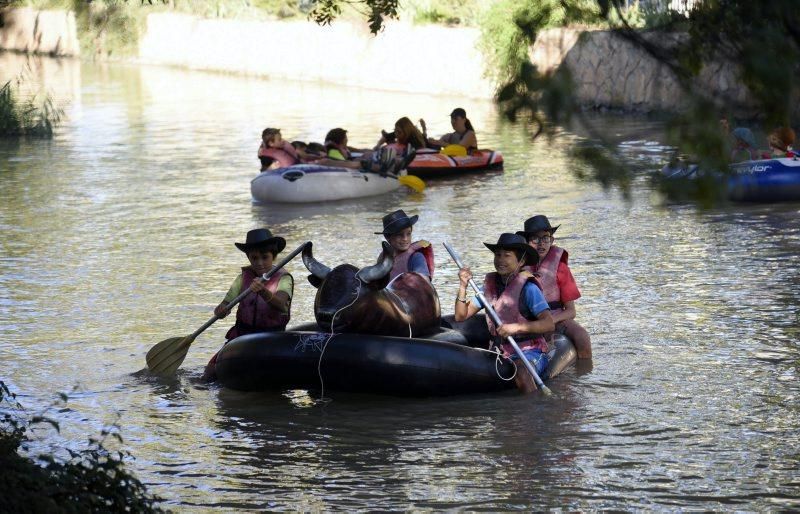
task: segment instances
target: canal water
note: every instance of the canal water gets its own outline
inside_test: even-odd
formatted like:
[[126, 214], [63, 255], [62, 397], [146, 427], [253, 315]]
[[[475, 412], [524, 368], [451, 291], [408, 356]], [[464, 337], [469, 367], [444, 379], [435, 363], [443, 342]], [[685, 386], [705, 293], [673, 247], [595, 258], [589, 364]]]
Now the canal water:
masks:
[[[800, 508], [798, 341], [800, 321], [800, 205], [737, 205], [707, 210], [661, 202], [641, 173], [633, 182], [630, 198], [576, 177], [582, 165], [568, 157], [569, 147], [588, 133], [586, 125], [563, 130], [554, 139], [531, 142], [520, 127], [503, 124], [493, 105], [458, 98], [409, 95], [157, 68], [44, 60], [34, 62], [30, 75], [53, 92], [67, 116], [53, 141], [0, 141], [0, 376], [31, 412], [44, 412], [61, 421], [61, 433], [40, 428], [33, 450], [82, 447], [105, 426], [118, 422], [131, 468], [169, 508], [181, 511], [230, 510], [502, 510], [515, 509], [777, 510]], [[189, 334], [209, 318], [246, 258], [234, 246], [250, 229], [265, 226], [288, 239], [287, 249], [312, 239], [317, 259], [329, 264], [375, 262], [382, 215], [399, 208], [420, 216], [414, 235], [434, 242], [437, 269], [433, 282], [448, 314], [457, 290], [457, 272], [440, 243], [449, 241], [476, 272], [491, 271], [491, 255], [481, 243], [495, 241], [501, 232], [519, 230], [527, 217], [544, 212], [555, 225], [583, 294], [578, 303], [578, 320], [591, 332], [595, 359], [570, 369], [551, 383], [554, 399], [509, 393], [437, 399], [405, 399], [327, 391], [323, 402], [305, 390], [247, 394], [198, 383], [205, 362], [219, 348], [231, 320], [218, 321], [195, 341], [175, 379], [140, 376], [147, 350], [162, 339]], [[280, 126], [286, 139], [321, 140], [328, 128], [348, 128], [351, 144], [369, 146], [400, 116], [425, 117], [431, 133], [446, 133], [452, 108], [465, 107], [484, 146], [504, 152], [505, 172], [431, 181], [422, 195], [403, 189], [375, 198], [295, 207], [252, 204], [248, 182], [258, 173], [257, 149], [262, 128]], [[656, 170], [667, 157], [660, 121], [593, 116], [587, 123], [617, 143], [620, 151], [645, 169]], [[296, 278], [293, 322], [313, 321], [313, 292], [299, 259], [287, 266]], [[19, 57], [2, 55], [2, 77], [21, 66]], [[67, 406], [52, 406], [61, 391], [69, 394]]]

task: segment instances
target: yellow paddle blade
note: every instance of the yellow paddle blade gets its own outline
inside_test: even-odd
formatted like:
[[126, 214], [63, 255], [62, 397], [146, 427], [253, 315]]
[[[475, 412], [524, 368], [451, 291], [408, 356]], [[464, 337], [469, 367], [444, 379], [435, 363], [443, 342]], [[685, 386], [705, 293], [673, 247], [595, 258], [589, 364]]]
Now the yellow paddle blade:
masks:
[[418, 177], [413, 175], [403, 175], [398, 177], [398, 181], [402, 184], [420, 193], [424, 191], [426, 185], [424, 181]]
[[164, 376], [174, 374], [184, 359], [193, 340], [190, 335], [181, 337], [174, 337], [161, 341], [148, 351], [146, 358], [147, 367], [152, 374]]

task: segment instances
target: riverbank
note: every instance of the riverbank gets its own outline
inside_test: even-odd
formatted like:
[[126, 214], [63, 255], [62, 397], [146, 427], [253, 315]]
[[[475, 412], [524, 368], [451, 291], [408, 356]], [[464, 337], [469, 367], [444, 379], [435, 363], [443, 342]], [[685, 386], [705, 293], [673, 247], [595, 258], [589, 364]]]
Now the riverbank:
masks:
[[[479, 49], [480, 31], [475, 28], [454, 28], [435, 25], [414, 25], [399, 21], [389, 22], [381, 33], [373, 37], [365, 23], [338, 21], [329, 26], [321, 26], [308, 21], [247, 21], [235, 19], [208, 19], [183, 14], [159, 12], [147, 15], [146, 27], [137, 44], [136, 55], [129, 57], [115, 56], [112, 60], [267, 77], [271, 79], [338, 84], [378, 90], [458, 96], [468, 99], [493, 99], [495, 88], [486, 58]], [[673, 112], [687, 107], [683, 92], [667, 70], [638, 47], [617, 37], [612, 32], [569, 28], [543, 31], [529, 52], [531, 60], [540, 70], [551, 71], [563, 66], [569, 70], [574, 82], [577, 102], [586, 108], [644, 112]], [[60, 56], [87, 56], [80, 51], [74, 13], [66, 11], [37, 11], [29, 8], [9, 9], [1, 10], [0, 49]], [[735, 66], [730, 63], [710, 63], [697, 80], [697, 87], [716, 97], [733, 99], [733, 104], [741, 106], [735, 116], [750, 117], [754, 115], [747, 90], [737, 79]], [[110, 59], [96, 54], [94, 59]]]

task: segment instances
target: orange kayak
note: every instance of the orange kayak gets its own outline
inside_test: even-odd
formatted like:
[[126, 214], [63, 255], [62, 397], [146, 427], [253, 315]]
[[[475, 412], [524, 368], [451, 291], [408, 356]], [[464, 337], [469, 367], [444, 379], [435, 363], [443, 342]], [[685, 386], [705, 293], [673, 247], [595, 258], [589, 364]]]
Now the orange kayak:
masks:
[[473, 154], [465, 156], [448, 156], [441, 153], [432, 151], [420, 150], [407, 168], [407, 174], [428, 178], [434, 178], [438, 177], [503, 169], [503, 158], [501, 152], [490, 150], [477, 150]]

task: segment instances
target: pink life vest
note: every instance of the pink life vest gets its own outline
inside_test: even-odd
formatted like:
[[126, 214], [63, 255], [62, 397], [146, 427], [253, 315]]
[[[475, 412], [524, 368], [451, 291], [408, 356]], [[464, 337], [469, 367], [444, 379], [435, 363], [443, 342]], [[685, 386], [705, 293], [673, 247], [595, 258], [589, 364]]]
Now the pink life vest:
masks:
[[[401, 253], [395, 255], [392, 269], [390, 272], [390, 280], [403, 273], [410, 271], [409, 266], [410, 260], [415, 253], [420, 252], [424, 257], [432, 280], [434, 269], [434, 260], [433, 249], [431, 245], [428, 241], [421, 240], [411, 244], [407, 250]], [[383, 254], [382, 251], [378, 259], [379, 263]]]
[[561, 302], [561, 296], [560, 289], [557, 282], [557, 273], [560, 262], [568, 263], [568, 253], [565, 249], [552, 245], [544, 259], [539, 262], [536, 268], [532, 270], [538, 278], [546, 300], [552, 309], [563, 309], [563, 302]]
[[[288, 323], [290, 318], [289, 312], [283, 313], [273, 307], [259, 294], [251, 293], [244, 297], [238, 305], [235, 324], [226, 335], [226, 339], [230, 340], [241, 335], [258, 332], [283, 330]], [[266, 287], [273, 295], [277, 291], [280, 279], [289, 272], [280, 268], [266, 283]], [[258, 277], [252, 270], [250, 266], [242, 268], [242, 286], [240, 293], [248, 288], [254, 279]]]
[[267, 157], [278, 162], [279, 167], [286, 167], [300, 163], [300, 159], [294, 148], [290, 144], [286, 143], [280, 148], [266, 147], [262, 143], [258, 151], [258, 158]]
[[[486, 299], [492, 306], [503, 323], [526, 323], [531, 321], [522, 314], [523, 294], [523, 287], [530, 282], [541, 288], [541, 286], [535, 277], [527, 273], [517, 273], [510, 279], [502, 293], [498, 295], [497, 281], [500, 277], [495, 271], [486, 275], [484, 282], [484, 295]], [[538, 349], [544, 352], [548, 351], [547, 343], [542, 334], [522, 334], [513, 336], [521, 350], [530, 349]], [[495, 325], [488, 313], [486, 317], [489, 331], [497, 342], [500, 338]], [[507, 342], [502, 342], [501, 347], [506, 355], [511, 355], [515, 353], [513, 347]]]

